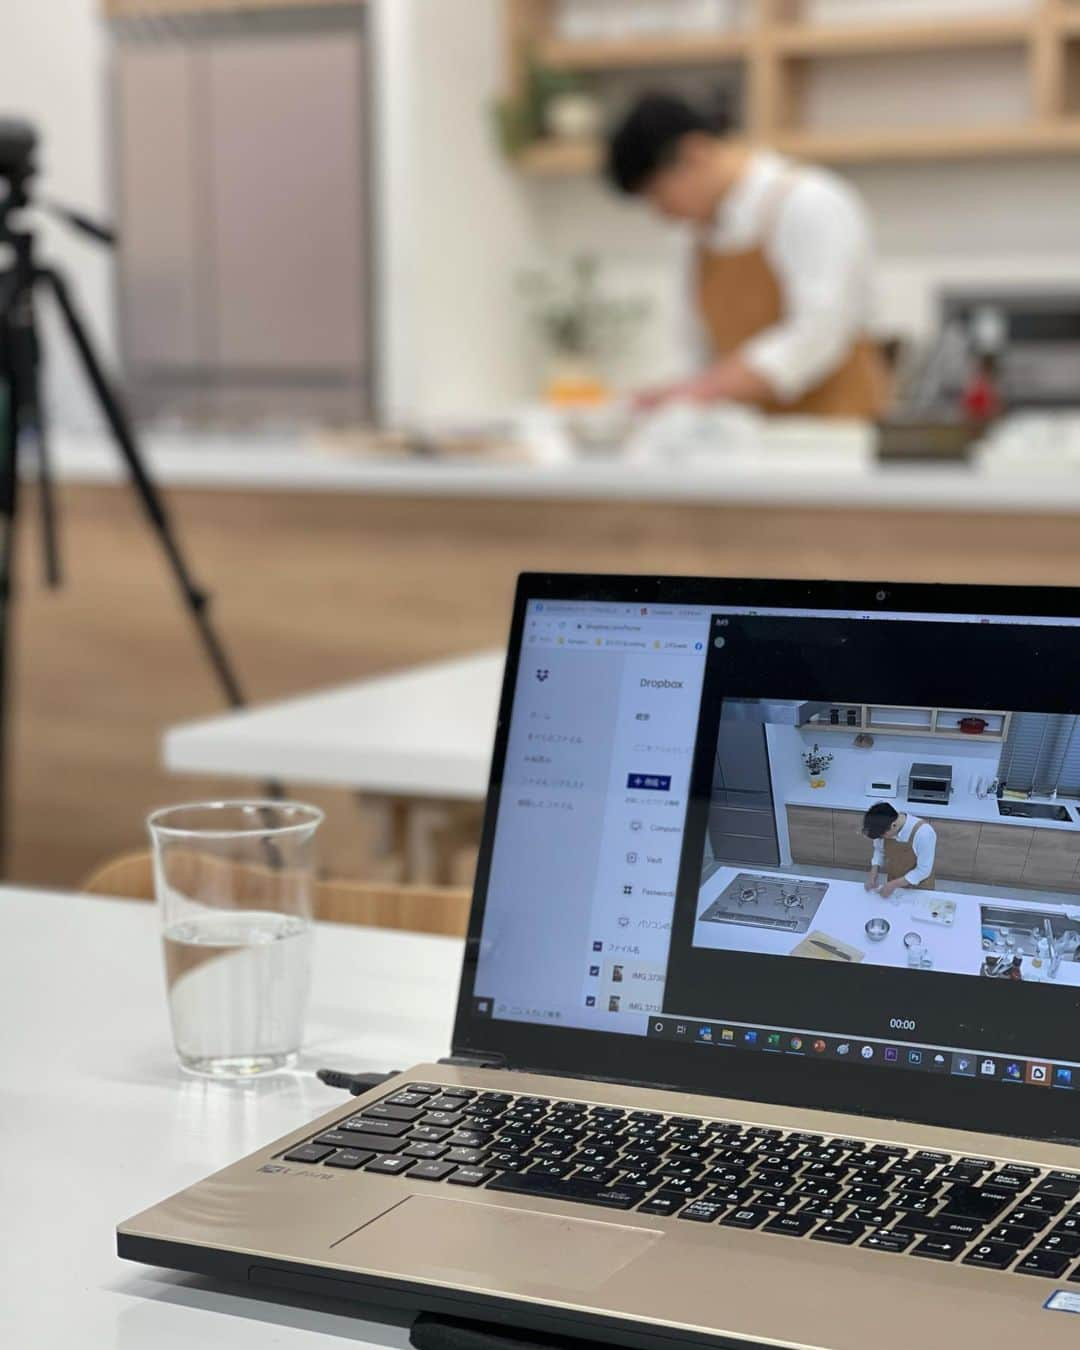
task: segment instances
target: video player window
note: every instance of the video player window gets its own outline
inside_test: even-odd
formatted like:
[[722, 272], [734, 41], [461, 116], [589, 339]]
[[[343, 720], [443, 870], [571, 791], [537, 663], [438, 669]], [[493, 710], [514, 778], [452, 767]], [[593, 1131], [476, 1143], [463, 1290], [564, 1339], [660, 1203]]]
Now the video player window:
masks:
[[1013, 1052], [1032, 1047], [1067, 1058], [1075, 1049], [1068, 1027], [1080, 1007], [1080, 723], [1075, 707], [1076, 630], [1043, 627], [1019, 644], [1005, 626], [748, 616], [713, 617], [664, 991], [664, 1013], [867, 1035]]
[[698, 947], [805, 959], [1080, 986], [1080, 801], [1062, 796], [1061, 788], [1080, 789], [1080, 737], [1075, 716], [977, 708], [885, 707], [835, 699], [725, 700], [716, 741], [693, 944]]

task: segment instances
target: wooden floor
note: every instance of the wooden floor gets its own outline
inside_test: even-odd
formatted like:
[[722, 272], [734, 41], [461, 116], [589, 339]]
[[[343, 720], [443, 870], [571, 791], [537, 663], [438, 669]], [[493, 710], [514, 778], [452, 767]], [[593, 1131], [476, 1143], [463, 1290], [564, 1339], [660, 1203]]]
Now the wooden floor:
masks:
[[[276, 697], [503, 642], [516, 573], [524, 569], [591, 570], [723, 575], [1080, 584], [1080, 522], [1067, 518], [617, 504], [393, 499], [338, 495], [184, 490], [169, 495], [184, 548], [200, 581], [216, 595], [215, 615], [252, 700]], [[170, 723], [215, 713], [222, 703], [158, 551], [126, 489], [67, 485], [61, 490], [66, 587], [52, 594], [41, 584], [33, 500], [26, 496], [17, 588], [9, 878], [26, 883], [74, 885], [106, 857], [143, 845], [143, 817], [153, 805], [211, 794], [249, 792], [254, 783], [170, 778], [159, 767], [159, 735]], [[361, 877], [368, 871], [371, 824], [348, 795], [304, 792], [331, 811], [323, 852], [329, 871]]]

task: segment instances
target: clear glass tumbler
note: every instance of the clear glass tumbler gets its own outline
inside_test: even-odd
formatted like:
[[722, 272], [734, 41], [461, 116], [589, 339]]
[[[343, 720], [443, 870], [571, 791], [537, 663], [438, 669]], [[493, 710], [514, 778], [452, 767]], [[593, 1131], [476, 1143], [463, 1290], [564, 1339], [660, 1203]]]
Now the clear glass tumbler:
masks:
[[148, 826], [153, 845], [155, 887], [163, 928], [166, 983], [175, 1046], [182, 1066], [190, 1072], [218, 1077], [249, 1077], [290, 1066], [300, 1050], [311, 979], [310, 962], [315, 835], [324, 815], [316, 808], [290, 801], [213, 801], [165, 808], [149, 815]]

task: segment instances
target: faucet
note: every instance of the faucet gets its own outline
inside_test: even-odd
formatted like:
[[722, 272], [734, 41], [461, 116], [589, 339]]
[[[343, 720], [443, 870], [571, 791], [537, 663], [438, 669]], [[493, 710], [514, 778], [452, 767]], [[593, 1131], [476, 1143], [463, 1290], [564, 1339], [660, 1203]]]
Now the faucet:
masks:
[[1050, 963], [1048, 973], [1050, 979], [1056, 979], [1060, 967], [1062, 956], [1061, 950], [1055, 940], [1051, 921], [1048, 916], [1044, 921], [1045, 932], [1050, 952]]

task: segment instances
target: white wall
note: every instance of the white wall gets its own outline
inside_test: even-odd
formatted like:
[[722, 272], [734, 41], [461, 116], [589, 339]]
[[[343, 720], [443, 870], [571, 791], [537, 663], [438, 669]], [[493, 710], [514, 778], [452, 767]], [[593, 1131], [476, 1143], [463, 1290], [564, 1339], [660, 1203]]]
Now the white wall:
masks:
[[[42, 135], [40, 191], [107, 219], [110, 208], [106, 162], [105, 49], [94, 0], [8, 0], [0, 5], [0, 115], [24, 117], [36, 123]], [[111, 296], [112, 266], [107, 250], [49, 221], [40, 225], [40, 255], [64, 267], [77, 286], [90, 326], [111, 361], [114, 350], [114, 319]], [[97, 425], [97, 419], [66, 340], [58, 341], [58, 326], [52, 304], [42, 304], [42, 329], [49, 358], [46, 379], [55, 418], [67, 425]]]

